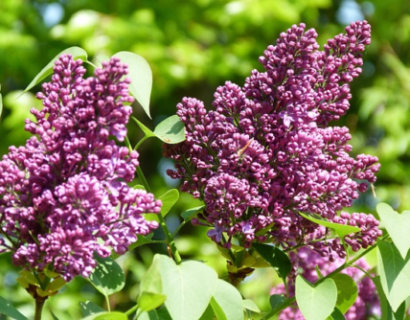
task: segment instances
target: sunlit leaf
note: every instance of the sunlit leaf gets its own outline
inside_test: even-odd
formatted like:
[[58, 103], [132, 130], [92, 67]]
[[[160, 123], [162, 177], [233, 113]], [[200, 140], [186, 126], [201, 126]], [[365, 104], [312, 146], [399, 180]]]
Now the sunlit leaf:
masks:
[[161, 214], [164, 218], [166, 215], [178, 200], [179, 198], [179, 193], [177, 189], [171, 189], [161, 196], [158, 198], [162, 201]]
[[255, 313], [261, 313], [260, 309], [259, 308], [254, 301], [249, 299], [246, 299], [242, 301], [244, 309], [251, 311]]
[[90, 315], [82, 319], [83, 320], [128, 320], [128, 318], [124, 313], [118, 312], [102, 312], [104, 313], [99, 313]]
[[356, 283], [351, 277], [346, 274], [338, 273], [330, 278], [335, 282], [337, 288], [338, 294], [337, 299], [336, 306], [342, 314], [346, 313], [349, 309], [355, 302], [358, 295], [358, 291]]
[[24, 91], [23, 93], [26, 92], [32, 88], [43, 80], [48, 76], [52, 74], [55, 61], [58, 60], [61, 55], [66, 54], [71, 54], [74, 60], [79, 59], [80, 59], [84, 61], [87, 60], [87, 54], [85, 50], [79, 47], [71, 47], [61, 52], [52, 59], [34, 78]]
[[176, 114], [166, 119], [157, 125], [153, 133], [162, 141], [168, 144], [174, 144], [179, 143], [185, 140], [185, 130], [184, 125]]
[[306, 320], [326, 320], [332, 313], [336, 304], [337, 298], [337, 288], [335, 282], [331, 279], [327, 279], [317, 285], [313, 285], [306, 280], [299, 274], [296, 278], [296, 284], [295, 295], [298, 306]]
[[108, 296], [114, 293], [120, 291], [124, 287], [125, 281], [125, 277], [123, 272], [121, 268], [115, 261], [110, 258], [102, 258], [95, 254], [95, 258], [98, 264], [91, 275], [90, 275], [89, 279], [96, 289], [101, 292], [104, 296]]
[[149, 107], [150, 103], [150, 99], [152, 87], [152, 72], [150, 67], [147, 61], [142, 57], [137, 54], [131, 52], [127, 52], [123, 51], [115, 54], [114, 56], [120, 59], [122, 63], [128, 64], [129, 70], [129, 74], [126, 76], [131, 79], [131, 83], [129, 87], [130, 92], [138, 102], [149, 117], [151, 118]]
[[410, 234], [409, 230], [410, 222], [410, 211], [403, 211], [401, 214], [395, 211], [388, 205], [384, 203], [379, 203], [376, 208], [382, 222], [400, 253], [404, 260], [410, 248]]
[[240, 319], [243, 315], [243, 306], [241, 294], [239, 292], [235, 287], [228, 283], [224, 281], [219, 279], [214, 293], [210, 303], [215, 314], [218, 320], [233, 320]]
[[377, 276], [372, 279], [375, 285], [377, 290], [378, 296], [380, 302], [380, 306], [382, 314], [381, 320], [403, 320], [406, 309], [406, 302], [404, 301], [397, 310], [396, 312], [393, 312], [392, 308], [389, 303], [382, 287], [380, 279], [380, 276]]
[[134, 117], [131, 117], [137, 124], [144, 133], [146, 137], [155, 137], [156, 135], [148, 128], [142, 123]]

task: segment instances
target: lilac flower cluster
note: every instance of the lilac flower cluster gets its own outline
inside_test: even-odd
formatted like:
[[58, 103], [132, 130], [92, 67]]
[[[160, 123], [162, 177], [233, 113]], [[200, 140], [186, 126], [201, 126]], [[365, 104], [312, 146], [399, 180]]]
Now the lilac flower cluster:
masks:
[[[317, 241], [327, 235], [327, 231], [301, 217], [298, 213], [317, 214], [327, 220], [361, 227], [362, 231], [350, 236], [347, 242], [354, 250], [371, 245], [381, 233], [373, 216], [354, 215], [349, 219], [345, 217], [338, 218], [337, 212], [352, 205], [353, 200], [358, 198], [360, 192], [366, 191], [368, 184], [376, 181], [375, 173], [380, 169], [376, 157], [362, 154], [354, 158], [349, 154], [353, 148], [348, 143], [351, 138], [348, 128], [329, 126], [329, 122], [340, 118], [349, 108], [350, 91], [349, 83], [361, 73], [362, 53], [370, 41], [370, 26], [365, 20], [346, 26], [346, 33], [338, 35], [324, 46], [324, 51], [318, 51], [317, 35], [314, 29], [305, 31], [305, 25], [293, 26], [277, 40], [276, 46], [269, 46], [260, 60], [266, 72], [253, 71], [242, 87], [230, 82], [217, 89], [213, 105], [215, 109], [208, 112], [201, 101], [194, 98], [185, 98], [177, 106], [177, 112], [186, 129], [186, 141], [177, 145], [164, 145], [164, 156], [176, 160], [176, 171], [169, 169], [168, 174], [173, 178], [180, 178], [183, 182], [181, 189], [204, 201], [207, 209], [194, 223], [207, 225], [213, 228], [208, 234], [214, 241], [229, 247], [233, 236], [238, 237], [245, 247], [249, 247], [253, 241], [272, 242], [287, 249], [298, 243], [316, 240], [315, 248], [333, 259], [332, 252], [336, 251], [339, 256], [344, 256], [344, 247], [338, 242], [333, 243]], [[223, 234], [227, 234], [228, 238], [223, 244]]]
[[158, 226], [157, 222], [143, 219], [142, 213], [156, 213], [160, 211], [161, 202], [145, 191], [132, 189], [125, 183], [133, 180], [138, 164], [138, 153], [116, 145], [110, 136], [116, 136], [119, 141], [123, 141], [127, 132], [126, 128], [132, 109], [129, 105], [133, 100], [128, 91], [129, 79], [124, 77], [128, 72], [127, 67], [114, 58], [95, 71], [95, 77], [84, 78], [85, 71], [80, 60], [74, 61], [70, 55], [63, 55], [55, 63], [51, 82], [43, 84], [43, 92], [36, 96], [43, 101], [42, 110], [31, 110], [37, 122], [26, 120], [26, 130], [33, 134], [24, 147], [11, 147], [0, 163], [0, 230], [3, 237], [0, 243], [0, 251], [11, 251], [14, 264], [24, 268], [40, 271], [48, 268], [62, 275], [67, 282], [77, 275], [88, 277], [96, 265], [93, 255], [97, 253], [102, 257], [110, 256], [112, 250], [121, 254], [127, 250], [129, 245], [137, 240], [137, 235], [146, 235]]
[[[341, 273], [349, 275], [356, 283], [358, 291], [358, 295], [355, 302], [345, 314], [345, 320], [366, 320], [372, 317], [379, 317], [381, 314], [380, 303], [378, 297], [376, 288], [372, 280], [360, 270], [370, 271], [370, 266], [363, 257], [357, 261], [355, 265], [360, 268], [352, 267], [344, 269]], [[293, 264], [293, 268], [288, 285], [288, 291], [290, 296], [295, 296], [295, 284], [294, 280], [297, 273], [301, 274], [309, 282], [314, 283], [318, 280], [317, 271], [318, 267], [324, 277], [342, 265], [345, 261], [341, 258], [336, 258], [335, 262], [330, 262], [323, 259], [321, 255], [307, 247], [297, 249], [289, 255]], [[296, 305], [282, 310], [279, 316], [279, 320], [303, 320], [305, 319]], [[285, 286], [281, 284], [271, 290], [271, 294], [282, 294], [286, 293]]]

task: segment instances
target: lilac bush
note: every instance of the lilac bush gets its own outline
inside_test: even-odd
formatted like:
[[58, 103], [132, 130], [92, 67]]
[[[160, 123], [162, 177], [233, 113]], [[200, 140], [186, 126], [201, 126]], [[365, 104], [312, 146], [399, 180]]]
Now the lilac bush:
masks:
[[332, 260], [346, 255], [345, 248], [338, 239], [323, 241], [329, 234], [328, 230], [303, 218], [298, 212], [316, 215], [330, 222], [360, 227], [361, 231], [346, 238], [346, 242], [355, 251], [372, 245], [381, 234], [377, 221], [373, 216], [360, 213], [349, 214], [345, 212], [337, 213], [345, 207], [350, 207], [361, 191], [365, 192], [369, 184], [376, 181], [375, 173], [379, 170], [378, 157], [362, 154], [355, 157], [351, 156], [352, 147], [349, 143], [351, 136], [347, 127], [330, 126], [330, 122], [339, 119], [349, 109], [350, 83], [361, 73], [362, 55], [366, 45], [370, 44], [370, 25], [365, 21], [353, 23], [346, 28], [346, 33], [329, 40], [321, 52], [316, 41], [317, 35], [314, 29], [305, 31], [305, 25], [294, 26], [279, 36], [276, 46], [270, 45], [259, 60], [265, 68], [264, 72], [253, 70], [242, 87], [230, 82], [218, 88], [214, 96], [213, 110], [207, 111], [202, 102], [194, 98], [184, 98], [177, 108], [177, 113], [186, 128], [186, 141], [176, 145], [164, 145], [163, 155], [175, 160], [177, 171], [169, 170], [168, 174], [173, 178], [182, 178], [182, 190], [204, 201], [206, 209], [194, 223], [212, 227], [208, 234], [218, 244], [230, 248], [233, 237], [237, 237], [243, 247], [251, 247], [253, 242], [269, 242], [288, 250], [303, 243], [309, 244], [323, 256], [327, 256]]
[[116, 58], [104, 63], [100, 69], [96, 69], [94, 77], [84, 78], [85, 70], [80, 59], [76, 61], [69, 55], [63, 55], [55, 63], [51, 82], [43, 84], [43, 92], [36, 95], [44, 103], [41, 110], [31, 109], [36, 121], [27, 120], [25, 129], [33, 134], [24, 147], [12, 147], [0, 163], [0, 230], [3, 237], [0, 243], [0, 251], [11, 251], [14, 264], [30, 271], [41, 272], [48, 269], [58, 273], [67, 281], [78, 275], [88, 277], [96, 266], [94, 252], [103, 257], [109, 257], [112, 251], [121, 254], [127, 251], [129, 245], [137, 240], [137, 235], [146, 235], [158, 226], [158, 222], [145, 220], [142, 213], [160, 213], [161, 202], [145, 191], [132, 189], [127, 183], [133, 181], [138, 162], [138, 153], [117, 145], [112, 136], [123, 142], [127, 132], [126, 128], [132, 109], [129, 105], [133, 100], [128, 91], [130, 80], [124, 77], [128, 72], [127, 67]]

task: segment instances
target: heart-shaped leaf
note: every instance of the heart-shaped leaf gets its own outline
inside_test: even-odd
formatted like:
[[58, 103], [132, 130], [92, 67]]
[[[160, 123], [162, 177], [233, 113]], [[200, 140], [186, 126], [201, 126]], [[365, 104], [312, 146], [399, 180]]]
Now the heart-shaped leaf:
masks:
[[335, 232], [340, 238], [343, 242], [344, 237], [347, 235], [354, 233], [360, 232], [362, 230], [358, 227], [348, 225], [344, 225], [327, 221], [312, 217], [312, 216], [299, 212], [300, 215], [306, 219], [311, 221], [315, 223], [326, 227], [331, 229], [335, 231]]
[[406, 310], [406, 302], [404, 301], [400, 306], [396, 312], [393, 312], [393, 311], [388, 301], [381, 284], [380, 277], [381, 276], [377, 276], [372, 279], [377, 289], [378, 297], [379, 297], [381, 312], [382, 310], [382, 315], [381, 320], [400, 320], [404, 319], [404, 315]]
[[332, 313], [336, 304], [337, 298], [337, 288], [335, 282], [331, 279], [327, 279], [315, 286], [310, 283], [299, 274], [296, 278], [296, 284], [295, 295], [298, 306], [306, 320], [326, 320]]
[[410, 295], [410, 254], [407, 255], [406, 259], [403, 259], [400, 253], [393, 243], [379, 240], [378, 243], [378, 269], [380, 276], [380, 281], [385, 294], [394, 312], [396, 312], [404, 300], [405, 301]]
[[254, 301], [249, 299], [246, 299], [242, 301], [244, 309], [260, 314], [261, 312], [259, 308]]
[[335, 282], [337, 288], [338, 294], [337, 299], [336, 306], [341, 313], [344, 315], [355, 302], [358, 295], [358, 291], [357, 286], [355, 282], [351, 277], [346, 274], [338, 273], [330, 278]]
[[75, 59], [81, 59], [84, 61], [88, 60], [87, 59], [87, 54], [85, 50], [79, 47], [71, 47], [61, 52], [52, 59], [35, 77], [23, 92], [24, 93], [28, 91], [48, 76], [52, 74], [55, 61], [58, 60], [61, 55], [66, 54], [71, 54], [74, 60]]
[[161, 214], [164, 218], [166, 215], [178, 200], [179, 198], [179, 193], [177, 189], [171, 189], [161, 196], [158, 198], [162, 201]]
[[276, 247], [270, 245], [255, 243], [252, 246], [277, 272], [280, 277], [285, 281], [286, 277], [290, 272], [292, 267], [289, 257], [282, 251]]
[[81, 310], [82, 316], [85, 317], [89, 316], [90, 315], [99, 313], [107, 311], [94, 303], [90, 301], [85, 301], [87, 302], [79, 302]]
[[176, 144], [181, 142], [185, 140], [185, 130], [184, 123], [182, 123], [177, 115], [174, 115], [159, 123], [156, 127], [153, 133], [162, 141], [168, 144]]
[[178, 265], [170, 258], [164, 255], [155, 255], [153, 264], [158, 263], [162, 282], [162, 294], [167, 296], [165, 303], [167, 309], [173, 320], [195, 320], [199, 319], [207, 307], [214, 292], [217, 281], [217, 275], [215, 271], [203, 263], [195, 261], [185, 261]]
[[11, 303], [6, 300], [2, 297], [0, 297], [0, 313], [10, 317], [10, 318], [18, 320], [28, 320], [27, 318], [11, 305]]
[[115, 261], [110, 258], [102, 258], [95, 254], [95, 258], [98, 264], [89, 278], [90, 281], [98, 291], [100, 291], [104, 296], [108, 296], [114, 293], [120, 291], [124, 287], [125, 281], [125, 277], [123, 272], [121, 268]]
[[410, 246], [410, 234], [409, 230], [410, 222], [410, 211], [403, 211], [401, 214], [395, 211], [388, 205], [384, 203], [379, 203], [376, 208], [382, 222], [400, 253], [403, 259], [405, 258], [409, 250]]
[[127, 64], [129, 68], [129, 73], [127, 76], [131, 79], [131, 83], [129, 87], [130, 92], [138, 102], [149, 117], [151, 118], [149, 107], [151, 91], [152, 89], [152, 72], [150, 67], [147, 61], [142, 57], [134, 53], [130, 52], [118, 52], [113, 57], [120, 58], [121, 62]]
[[232, 320], [241, 319], [243, 316], [243, 308], [242, 299], [241, 295], [237, 289], [230, 284], [224, 281], [219, 279], [214, 293], [210, 303], [215, 314], [218, 320]]

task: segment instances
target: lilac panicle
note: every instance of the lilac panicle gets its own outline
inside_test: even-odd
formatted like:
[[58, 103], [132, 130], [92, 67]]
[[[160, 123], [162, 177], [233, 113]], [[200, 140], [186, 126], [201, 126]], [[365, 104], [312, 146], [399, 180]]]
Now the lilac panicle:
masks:
[[[369, 272], [371, 268], [363, 257], [356, 262], [355, 266], [349, 267], [341, 272], [348, 275], [355, 281], [358, 291], [358, 296], [355, 302], [344, 315], [347, 320], [366, 320], [375, 317], [379, 318], [381, 314], [380, 303], [376, 288], [371, 278], [366, 275], [362, 270]], [[301, 274], [308, 282], [314, 283], [318, 280], [317, 267], [324, 277], [335, 270], [339, 267], [344, 264], [345, 260], [338, 257], [332, 262], [324, 260], [322, 256], [313, 250], [307, 247], [297, 249], [289, 255], [293, 265], [293, 269], [289, 277], [289, 281], [287, 282], [289, 295], [294, 297], [295, 293], [295, 278], [297, 274]], [[279, 316], [279, 320], [303, 320], [305, 319], [295, 303], [295, 305], [287, 308], [280, 312]], [[282, 294], [286, 293], [285, 286], [281, 284], [271, 290], [271, 294]]]
[[122, 142], [127, 134], [126, 128], [132, 109], [129, 105], [133, 100], [128, 91], [130, 80], [124, 77], [128, 72], [127, 67], [116, 58], [102, 64], [102, 68], [96, 70], [94, 77], [84, 78], [85, 71], [80, 60], [74, 61], [70, 55], [63, 55], [55, 63], [51, 82], [43, 84], [43, 91], [36, 96], [44, 102], [41, 110], [31, 109], [36, 121], [26, 120], [25, 129], [33, 134], [24, 147], [11, 147], [0, 163], [0, 224], [2, 237], [0, 250], [12, 251], [13, 262], [21, 267], [41, 271], [48, 268], [60, 273], [67, 282], [77, 275], [88, 277], [96, 265], [94, 251], [102, 257], [107, 257], [114, 251], [121, 254], [127, 251], [129, 245], [137, 240], [137, 235], [145, 235], [158, 227], [158, 223], [145, 220], [142, 213], [160, 213], [161, 202], [145, 191], [132, 189], [125, 183], [133, 181], [138, 161], [138, 153], [119, 146], [109, 137], [114, 136]]
[[186, 141], [176, 145], [164, 145], [164, 156], [174, 159], [176, 170], [168, 170], [169, 176], [182, 179], [181, 189], [204, 201], [206, 210], [195, 223], [205, 224], [213, 228], [208, 234], [215, 242], [229, 247], [232, 237], [238, 237], [245, 247], [250, 247], [253, 242], [271, 242], [288, 249], [299, 243], [309, 243], [324, 256], [335, 259], [334, 252], [341, 257], [345, 256], [344, 246], [338, 241], [322, 241], [329, 232], [301, 217], [300, 212], [319, 215], [324, 219], [337, 223], [359, 226], [362, 231], [346, 238], [346, 243], [355, 250], [372, 245], [381, 234], [377, 220], [370, 215], [356, 214], [349, 217], [337, 213], [345, 207], [350, 207], [361, 191], [366, 191], [368, 184], [376, 181], [375, 175], [380, 167], [377, 157], [362, 154], [355, 157], [351, 156], [352, 146], [348, 143], [352, 138], [347, 127], [328, 126], [330, 121], [337, 120], [348, 111], [351, 96], [349, 86], [351, 81], [361, 73], [362, 55], [366, 45], [370, 44], [370, 25], [365, 21], [359, 21], [348, 26], [345, 33], [329, 40], [321, 52], [316, 41], [317, 33], [312, 29], [306, 31], [304, 24], [292, 26], [286, 33], [282, 33], [275, 46], [268, 46], [260, 60], [266, 71], [253, 70], [242, 88], [229, 81], [215, 91], [213, 110], [207, 111], [202, 102], [194, 98], [185, 98], [177, 106], [177, 114], [185, 125]]

